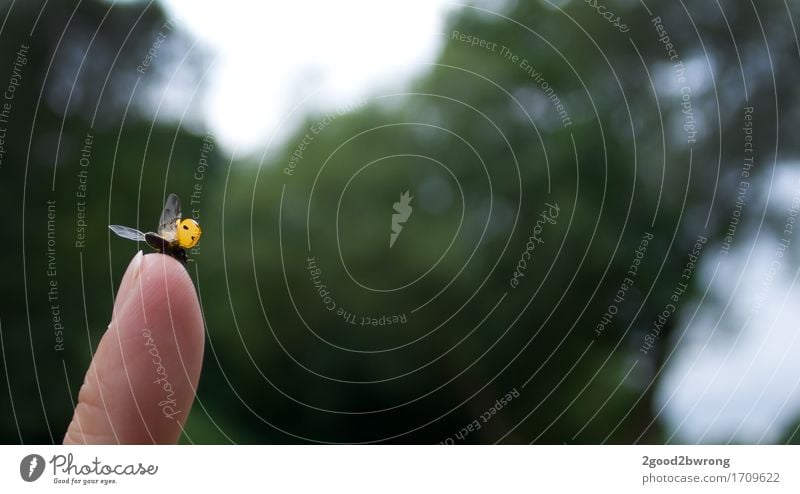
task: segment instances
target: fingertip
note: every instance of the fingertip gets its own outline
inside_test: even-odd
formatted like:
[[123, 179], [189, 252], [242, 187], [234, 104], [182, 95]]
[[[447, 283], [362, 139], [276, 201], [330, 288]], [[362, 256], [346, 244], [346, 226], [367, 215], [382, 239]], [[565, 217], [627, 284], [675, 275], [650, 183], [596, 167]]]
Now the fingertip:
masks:
[[199, 308], [194, 284], [185, 266], [175, 258], [171, 256], [159, 253], [154, 253], [141, 256], [140, 267], [140, 272], [146, 283], [152, 283], [159, 280], [163, 282], [154, 288], [170, 288], [170, 294], [176, 294], [186, 298], [186, 300]]
[[194, 284], [185, 267], [176, 259], [167, 255], [156, 253], [143, 256], [140, 271], [140, 297], [146, 309], [147, 323], [165, 333], [172, 333], [179, 344], [178, 348], [188, 354], [202, 354], [204, 342], [204, 326], [198, 298]]
[[193, 402], [199, 378], [204, 348], [204, 327], [197, 295], [192, 281], [181, 262], [162, 254], [144, 255], [140, 252], [134, 257], [120, 285], [112, 320], [97, 349], [79, 396], [79, 402], [64, 443], [176, 443]]

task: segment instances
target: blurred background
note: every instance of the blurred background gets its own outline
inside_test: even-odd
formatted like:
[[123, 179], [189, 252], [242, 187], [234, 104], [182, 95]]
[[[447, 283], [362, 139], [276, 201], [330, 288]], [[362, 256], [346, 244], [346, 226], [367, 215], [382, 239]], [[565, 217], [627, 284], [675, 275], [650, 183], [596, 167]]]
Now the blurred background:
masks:
[[0, 308], [0, 440], [4, 443], [60, 443], [92, 353], [110, 319], [114, 291], [137, 245], [110, 236], [110, 222], [152, 231], [167, 194], [174, 191], [205, 232], [188, 266], [203, 306], [208, 344], [197, 398], [182, 443], [788, 443], [800, 441], [800, 345], [794, 308], [800, 294], [794, 225], [800, 205], [797, 126], [800, 72], [797, 3], [785, 1], [552, 0], [451, 3], [440, 1], [383, 2], [41, 1], [2, 1], [0, 33], [0, 200], [5, 211]]

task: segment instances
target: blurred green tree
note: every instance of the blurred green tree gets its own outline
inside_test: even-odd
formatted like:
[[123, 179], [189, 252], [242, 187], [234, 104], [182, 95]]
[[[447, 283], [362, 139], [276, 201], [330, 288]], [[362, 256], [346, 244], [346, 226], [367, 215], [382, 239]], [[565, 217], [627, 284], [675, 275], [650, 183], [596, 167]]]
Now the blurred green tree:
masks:
[[[206, 59], [179, 29], [172, 31], [147, 74], [136, 70], [168, 20], [155, 4], [58, 3], [41, 10], [41, 1], [11, 6], [2, 36], [6, 54], [30, 42], [30, 54], [9, 130], [0, 197], [9, 214], [2, 309], [3, 364], [11, 396], [2, 395], [0, 409], [15, 416], [0, 426], [3, 442], [59, 442], [85, 369], [109, 318], [113, 292], [134, 246], [110, 238], [104, 226], [111, 222], [147, 228], [157, 217], [165, 193], [176, 191], [201, 219], [205, 234], [190, 269], [203, 303], [209, 341], [198, 398], [186, 432], [187, 443], [375, 442], [434, 443], [460, 436], [455, 442], [628, 443], [665, 441], [663, 427], [654, 415], [653, 392], [669, 353], [679, 314], [691, 308], [699, 292], [692, 279], [649, 352], [639, 350], [675, 291], [698, 235], [708, 236], [705, 252], [719, 248], [736, 195], [741, 108], [758, 107], [758, 149], [776, 149], [763, 163], [795, 159], [797, 148], [775, 145], [796, 118], [797, 50], [785, 6], [778, 2], [750, 6], [730, 1], [713, 5], [647, 1], [646, 6], [629, 2], [614, 9], [631, 31], [624, 33], [582, 1], [559, 8], [547, 2], [514, 2], [500, 14], [469, 5], [452, 14], [440, 59], [403, 94], [378, 96], [363, 107], [333, 115], [310, 115], [281, 149], [234, 161], [214, 150], [197, 176], [205, 135], [169, 121], [151, 110], [176, 66], [202, 80]], [[57, 283], [65, 349], [55, 351], [48, 271], [48, 201], [55, 201]], [[80, 160], [87, 133], [93, 136], [84, 247], [75, 248]], [[696, 123], [688, 132], [675, 70], [654, 18], [660, 18], [686, 69]], [[392, 205], [408, 190], [413, 210], [394, 246], [390, 244]], [[645, 257], [623, 301], [613, 302], [645, 237], [651, 236]], [[519, 262], [532, 238], [540, 239], [524, 267]], [[11, 73], [14, 58], [5, 58], [0, 73]], [[618, 310], [602, 325], [610, 304]]]

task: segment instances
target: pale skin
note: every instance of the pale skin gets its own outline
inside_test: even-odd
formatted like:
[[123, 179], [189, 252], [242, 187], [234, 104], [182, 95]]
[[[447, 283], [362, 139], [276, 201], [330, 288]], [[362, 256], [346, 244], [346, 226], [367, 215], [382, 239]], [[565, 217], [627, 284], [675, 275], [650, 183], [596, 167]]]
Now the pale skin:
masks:
[[111, 321], [96, 350], [79, 393], [77, 406], [64, 438], [64, 444], [172, 444], [177, 443], [195, 397], [204, 352], [204, 325], [194, 285], [185, 268], [177, 260], [162, 254], [143, 255], [140, 251], [132, 260], [123, 277], [116, 295]]

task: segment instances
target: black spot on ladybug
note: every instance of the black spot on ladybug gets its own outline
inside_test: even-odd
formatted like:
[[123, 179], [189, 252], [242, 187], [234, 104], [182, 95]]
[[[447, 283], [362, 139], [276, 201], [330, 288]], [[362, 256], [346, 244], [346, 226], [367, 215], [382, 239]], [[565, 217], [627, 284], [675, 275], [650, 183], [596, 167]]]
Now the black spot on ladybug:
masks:
[[186, 230], [188, 230], [189, 229], [187, 225], [183, 225], [183, 229]]

